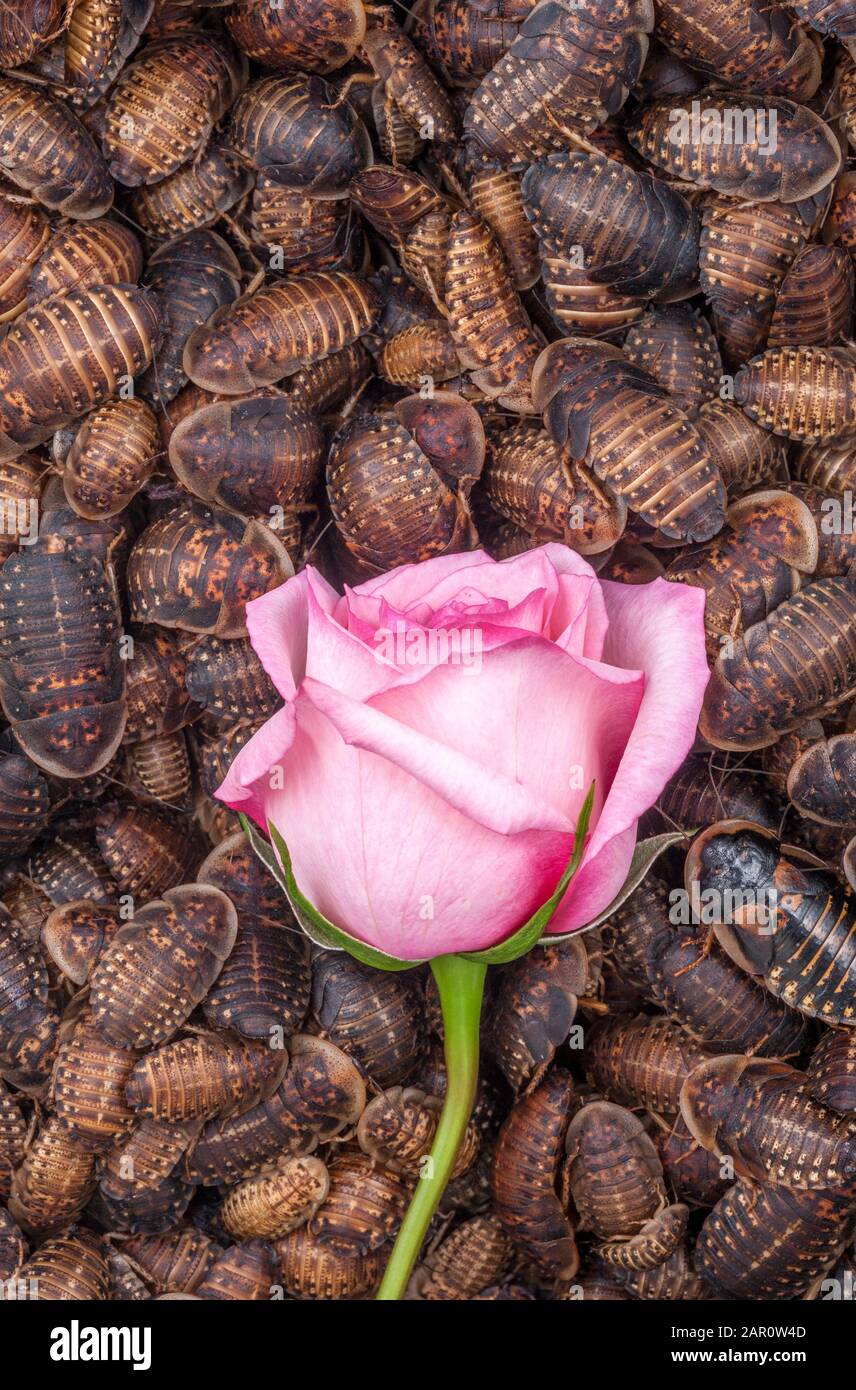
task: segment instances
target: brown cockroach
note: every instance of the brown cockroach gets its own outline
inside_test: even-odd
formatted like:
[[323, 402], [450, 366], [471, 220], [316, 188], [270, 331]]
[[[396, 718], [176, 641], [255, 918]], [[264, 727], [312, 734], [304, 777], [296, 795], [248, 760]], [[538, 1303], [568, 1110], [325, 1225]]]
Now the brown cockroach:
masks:
[[792, 1190], [781, 1186], [759, 1186], [743, 1179], [731, 1186], [706, 1218], [698, 1236], [694, 1253], [694, 1267], [720, 1298], [753, 1301], [795, 1300], [805, 1297], [812, 1285], [835, 1261], [849, 1239], [852, 1228], [852, 1201], [832, 1192]]
[[50, 842], [41, 844], [30, 856], [28, 866], [30, 880], [55, 907], [84, 899], [97, 904], [112, 904], [117, 900], [116, 885], [92, 835], [86, 832], [75, 833], [73, 829], [67, 832], [60, 830]]
[[662, 917], [663, 905], [667, 897], [667, 884], [655, 873], [650, 873], [634, 891], [604, 922], [600, 934], [606, 963], [613, 966], [624, 983], [644, 997], [651, 997], [651, 986], [648, 976], [647, 955], [650, 939]]
[[805, 1074], [778, 1060], [732, 1054], [701, 1062], [688, 1077], [681, 1092], [681, 1114], [692, 1135], [708, 1150], [730, 1159], [737, 1176], [796, 1189], [838, 1189], [852, 1192], [856, 1179], [856, 1118], [835, 1115], [812, 1099], [806, 1088]]
[[350, 196], [356, 208], [375, 230], [394, 246], [400, 246], [408, 235], [428, 214], [444, 209], [446, 204], [442, 196], [425, 177], [410, 169], [395, 168], [381, 164], [374, 164], [356, 174], [350, 186]]
[[0, 507], [3, 515], [7, 520], [4, 528], [5, 534], [0, 537], [0, 563], [17, 550], [21, 541], [34, 538], [39, 512], [39, 502], [45, 475], [44, 461], [35, 454], [19, 453], [16, 457], [0, 460]]
[[230, 246], [213, 231], [200, 229], [182, 235], [157, 248], [148, 260], [146, 282], [159, 308], [162, 325], [161, 343], [148, 370], [140, 379], [138, 386], [144, 394], [162, 403], [173, 399], [187, 380], [182, 367], [184, 346], [191, 333], [206, 322], [218, 310], [231, 304], [240, 292], [240, 265]]
[[221, 1207], [221, 1218], [226, 1229], [237, 1241], [258, 1238], [269, 1240], [281, 1237], [309, 1221], [328, 1196], [330, 1185], [328, 1169], [319, 1158], [297, 1156], [285, 1159], [275, 1167], [239, 1183], [228, 1192]]
[[710, 5], [682, 4], [680, 0], [657, 0], [657, 33], [665, 45], [709, 79], [749, 92], [769, 93], [803, 103], [813, 96], [820, 82], [821, 72], [820, 52], [807, 34], [778, 9], [747, 8], [741, 0], [714, 0]]
[[464, 136], [474, 158], [504, 165], [530, 163], [552, 150], [565, 148], [568, 140], [586, 134], [620, 109], [641, 71], [647, 53], [648, 37], [654, 26], [653, 6], [646, 0], [596, 0], [582, 12], [577, 5], [541, 0], [524, 20], [512, 45], [483, 79], [473, 96], [464, 119]]
[[133, 1123], [134, 1115], [126, 1096], [126, 1087], [135, 1064], [135, 1054], [109, 1044], [96, 1031], [91, 1020], [79, 1006], [72, 1005], [63, 1021], [57, 1057], [51, 1085], [53, 1106], [56, 1116], [76, 1142], [85, 1150], [97, 1153], [105, 1152], [115, 1139]]
[[541, 1075], [552, 1060], [555, 1052], [567, 1039], [576, 1015], [578, 998], [596, 995], [600, 963], [593, 949], [594, 941], [572, 936], [569, 940], [524, 956], [502, 970], [488, 1019], [486, 1046], [515, 1093]]
[[533, 6], [528, 0], [510, 5], [505, 3], [489, 7], [475, 6], [465, 0], [419, 0], [412, 8], [413, 23], [412, 38], [436, 71], [441, 72], [448, 86], [473, 89], [503, 56], [517, 36], [520, 26]]
[[274, 1243], [280, 1263], [283, 1285], [292, 1298], [319, 1301], [368, 1298], [379, 1282], [384, 1260], [384, 1252], [372, 1252], [365, 1255], [341, 1254], [328, 1243], [322, 1243], [305, 1225]]
[[856, 529], [849, 524], [845, 513], [846, 497], [800, 482], [789, 482], [784, 488], [804, 501], [814, 517], [818, 530], [818, 561], [815, 573], [815, 579], [842, 577], [847, 578], [856, 573]]
[[94, 1191], [96, 1155], [75, 1140], [62, 1122], [51, 1115], [29, 1145], [22, 1163], [14, 1174], [8, 1206], [11, 1214], [24, 1230], [41, 1236], [61, 1230], [80, 1215]]
[[207, 390], [238, 396], [277, 382], [351, 344], [370, 328], [378, 311], [378, 298], [368, 283], [350, 273], [334, 271], [295, 276], [247, 295], [190, 335], [184, 348], [183, 368], [192, 381]]
[[446, 327], [441, 322], [411, 325], [394, 336], [384, 344], [378, 363], [379, 372], [390, 383], [414, 390], [434, 382], [443, 382], [459, 374], [460, 366], [454, 341]]
[[278, 708], [281, 698], [266, 673], [257, 654], [246, 639], [225, 640], [215, 637], [202, 637], [187, 650], [186, 683], [189, 698], [204, 709], [211, 719], [228, 727], [246, 717], [248, 711], [261, 718], [266, 718]]
[[648, 309], [644, 316], [631, 327], [625, 339], [624, 350], [630, 361], [641, 367], [671, 395], [683, 409], [692, 412], [717, 395], [721, 384], [722, 364], [716, 339], [706, 319], [681, 304]]
[[416, 1179], [377, 1164], [367, 1155], [358, 1150], [345, 1149], [328, 1164], [329, 1188], [326, 1198], [308, 1223], [308, 1230], [322, 1246], [328, 1246], [339, 1255], [366, 1256], [377, 1250], [394, 1237], [407, 1209]]
[[17, 1093], [9, 1089], [4, 1082], [0, 1079], [0, 1197], [5, 1198], [9, 1196], [11, 1181], [15, 1169], [19, 1167], [25, 1156], [28, 1137], [28, 1124], [20, 1105]]
[[346, 101], [337, 100], [332, 89], [320, 76], [292, 71], [282, 76], [267, 76], [253, 82], [232, 108], [225, 143], [264, 176], [287, 187], [300, 189], [314, 196], [346, 197], [349, 182], [372, 157], [368, 132]]
[[693, 421], [711, 457], [718, 468], [729, 497], [736, 496], [761, 483], [771, 484], [777, 477], [784, 476], [784, 446], [782, 441], [751, 420], [736, 406], [726, 401], [714, 400], [703, 403]]
[[10, 859], [24, 853], [47, 825], [51, 799], [48, 783], [36, 765], [28, 758], [16, 752], [0, 752], [0, 859]]
[[127, 585], [133, 620], [223, 637], [245, 636], [245, 603], [280, 584], [293, 573], [293, 565], [279, 539], [263, 524], [191, 500], [178, 506], [151, 524], [137, 541], [129, 557]]
[[175, 810], [190, 811], [193, 803], [193, 773], [184, 730], [158, 735], [151, 739], [132, 745], [127, 756], [129, 775], [136, 795], [144, 799], [150, 798]]
[[18, 203], [9, 197], [0, 197], [0, 322], [5, 323], [17, 317], [26, 308], [28, 301], [28, 286], [31, 275], [51, 238], [51, 227], [44, 213], [37, 206]]
[[112, 206], [114, 189], [108, 168], [93, 138], [67, 106], [53, 99], [39, 86], [5, 77], [0, 83], [0, 171], [18, 187], [33, 195], [43, 205], [65, 216], [86, 220], [101, 217]]
[[64, 78], [69, 87], [86, 89], [98, 82], [104, 74], [120, 35], [124, 5], [121, 0], [78, 0], [70, 9], [64, 47]]
[[491, 229], [498, 241], [509, 265], [515, 290], [526, 290], [536, 283], [540, 273], [537, 235], [526, 217], [519, 176], [511, 171], [486, 169], [475, 174], [471, 182], [469, 192], [474, 210]]
[[854, 611], [855, 578], [817, 579], [747, 630], [721, 651], [708, 686], [699, 725], [703, 737], [715, 747], [737, 751], [762, 748], [806, 720], [825, 714], [853, 693], [856, 682], [856, 615]]
[[63, 8], [61, 0], [23, 0], [15, 9], [9, 8], [0, 14], [0, 68], [11, 69], [25, 65], [40, 48], [51, 41], [61, 29]]
[[644, 296], [627, 296], [618, 294], [609, 287], [595, 282], [590, 272], [577, 268], [562, 256], [544, 255], [541, 262], [544, 296], [553, 320], [563, 333], [620, 342], [623, 331], [642, 316], [647, 301]]
[[142, 55], [123, 70], [108, 99], [104, 136], [104, 149], [111, 175], [121, 184], [131, 187], [157, 182], [173, 173], [205, 147], [212, 130], [246, 85], [248, 61], [222, 40], [200, 32], [161, 39], [147, 46]]
[[415, 1272], [408, 1291], [408, 1297], [426, 1301], [468, 1301], [501, 1278], [511, 1256], [510, 1242], [501, 1224], [494, 1216], [475, 1216], [460, 1224], [435, 1248], [431, 1249]]
[[63, 473], [63, 482], [66, 498], [79, 515], [92, 520], [113, 516], [123, 510], [137, 493], [155, 468], [160, 449], [160, 437], [157, 419], [151, 407], [143, 400], [132, 397], [108, 401], [85, 418], [66, 457]]
[[139, 237], [123, 223], [107, 218], [71, 226], [62, 231], [55, 233], [35, 263], [30, 274], [27, 292], [27, 303], [31, 308], [55, 294], [64, 294], [74, 289], [88, 289], [98, 285], [133, 285], [139, 281], [143, 266], [143, 255]]
[[373, 84], [371, 103], [372, 117], [381, 154], [393, 166], [405, 166], [413, 163], [424, 150], [425, 142], [414, 127], [406, 118], [394, 97], [390, 96], [383, 81], [379, 80]]
[[708, 540], [721, 528], [724, 518], [725, 491], [719, 474], [692, 422], [647, 375], [626, 359], [619, 349], [594, 340], [569, 338], [547, 346], [538, 358], [532, 380], [532, 398], [557, 446], [568, 449], [574, 458], [586, 460], [598, 478], [668, 539]]
[[0, 1290], [14, 1278], [28, 1256], [28, 1246], [23, 1234], [5, 1208], [0, 1207]]
[[201, 1127], [198, 1122], [170, 1123], [145, 1118], [133, 1126], [128, 1134], [120, 1136], [104, 1157], [101, 1164], [100, 1191], [108, 1200], [123, 1201], [134, 1195], [156, 1188], [171, 1176]]
[[849, 1028], [838, 1028], [825, 1032], [816, 1047], [807, 1066], [807, 1088], [813, 1099], [840, 1114], [851, 1114], [856, 1111], [856, 1034]]
[[[369, 1103], [359, 1121], [356, 1136], [362, 1150], [382, 1165], [419, 1176], [436, 1134], [442, 1101], [415, 1087], [393, 1087], [377, 1096]], [[461, 1144], [452, 1175], [453, 1179], [466, 1172], [474, 1163], [480, 1142], [480, 1135], [475, 1125], [470, 1123]]]
[[195, 1297], [206, 1300], [268, 1301], [277, 1285], [273, 1253], [269, 1244], [261, 1240], [253, 1240], [232, 1245], [214, 1260], [203, 1279], [196, 1287]]
[[793, 11], [812, 28], [821, 34], [837, 37], [849, 51], [849, 46], [856, 38], [856, 23], [850, 6], [846, 0], [795, 0], [792, 6]]
[[585, 271], [586, 277], [620, 295], [680, 299], [693, 292], [697, 276], [699, 225], [696, 213], [682, 195], [649, 173], [639, 172], [601, 154], [585, 150], [559, 152], [530, 167], [522, 180], [522, 195], [527, 216], [536, 228], [542, 262], [555, 257]]
[[827, 739], [822, 738], [811, 743], [792, 764], [787, 779], [788, 796], [803, 817], [826, 824], [847, 826], [856, 822], [856, 733], [843, 733]]
[[407, 1082], [419, 1067], [425, 1047], [425, 1024], [421, 991], [407, 973], [386, 972], [381, 975], [342, 952], [321, 952], [313, 959], [311, 1008], [318, 1025], [335, 1044], [353, 1057], [373, 1083], [383, 1089]]
[[627, 1107], [643, 1106], [663, 1115], [678, 1114], [681, 1088], [690, 1070], [705, 1058], [706, 1052], [676, 1024], [666, 1018], [641, 1016], [634, 1018], [613, 1017], [597, 1021], [587, 1032], [583, 1057], [587, 1078], [595, 1090], [614, 1102]]
[[234, 153], [213, 143], [201, 154], [158, 183], [140, 186], [134, 190], [129, 206], [134, 220], [147, 235], [158, 240], [169, 239], [209, 225], [239, 202], [253, 187], [253, 174]]
[[[16, 1277], [29, 1291], [27, 1296], [36, 1300], [59, 1301], [106, 1301], [109, 1295], [109, 1271], [101, 1238], [89, 1231], [72, 1229], [64, 1234], [45, 1241], [19, 1269]], [[0, 1298], [16, 1296], [0, 1289]]]
[[682, 829], [688, 832], [721, 819], [743, 818], [773, 829], [779, 826], [784, 807], [772, 791], [765, 776], [747, 771], [741, 766], [721, 766], [716, 756], [694, 753], [689, 756], [667, 784], [651, 811], [645, 817], [646, 827], [653, 833]]
[[221, 891], [211, 886], [190, 884], [168, 890], [163, 899], [149, 903], [118, 931], [91, 975], [91, 1003], [97, 1030], [108, 1042], [130, 1049], [156, 1045], [169, 1039], [206, 995], [233, 946], [237, 930], [236, 909]]
[[635, 1298], [647, 1301], [694, 1301], [712, 1298], [711, 1290], [693, 1268], [687, 1244], [683, 1243], [662, 1263], [650, 1269], [640, 1271], [630, 1270], [625, 1274], [625, 1286]]
[[155, 1295], [170, 1293], [193, 1293], [221, 1251], [221, 1247], [200, 1231], [190, 1226], [184, 1228], [153, 1235], [135, 1235], [122, 1243], [120, 1252]]
[[849, 335], [853, 317], [854, 299], [854, 272], [851, 257], [846, 251], [834, 246], [809, 246], [799, 253], [784, 278], [778, 292], [767, 341], [767, 349], [784, 348], [791, 344], [828, 346], [840, 342]]
[[116, 1246], [107, 1245], [106, 1254], [110, 1277], [110, 1301], [151, 1301], [151, 1295], [145, 1284]]
[[520, 421], [498, 434], [488, 451], [483, 478], [485, 491], [494, 509], [540, 541], [559, 540], [585, 555], [600, 554], [614, 545], [624, 531], [628, 514], [624, 501], [603, 489], [589, 470], [572, 459], [555, 444], [548, 433], [533, 421]]
[[548, 1278], [572, 1279], [580, 1264], [572, 1229], [557, 1192], [557, 1180], [573, 1099], [573, 1081], [568, 1072], [554, 1066], [538, 1084], [516, 1101], [497, 1139], [491, 1179], [494, 1210], [516, 1252]]
[[199, 838], [195, 833], [190, 833], [180, 816], [165, 809], [109, 799], [101, 804], [96, 817], [95, 830], [98, 847], [120, 893], [140, 901], [156, 898], [190, 878], [201, 859]]
[[831, 184], [841, 168], [841, 151], [833, 131], [813, 110], [778, 96], [759, 102], [738, 92], [713, 89], [691, 98], [671, 98], [649, 105], [626, 129], [631, 144], [639, 153], [674, 177], [732, 197], [763, 202], [777, 201], [796, 204], [801, 213], [809, 208], [811, 199]]
[[658, 1268], [672, 1257], [681, 1247], [686, 1235], [688, 1219], [688, 1208], [682, 1204], [676, 1203], [669, 1206], [643, 1224], [639, 1231], [628, 1239], [618, 1237], [605, 1240], [598, 1248], [598, 1256], [611, 1266], [630, 1272], [642, 1272]]
[[723, 1175], [726, 1171], [717, 1156], [702, 1147], [689, 1131], [678, 1114], [670, 1119], [665, 1127], [657, 1126], [651, 1136], [662, 1163], [665, 1180], [676, 1201], [693, 1208], [709, 1208], [717, 1202], [730, 1184], [730, 1179]]
[[856, 175], [854, 171], [845, 169], [836, 180], [832, 200], [822, 230], [822, 235], [825, 242], [834, 242], [843, 247], [853, 259], [856, 254]]
[[292, 402], [305, 410], [323, 415], [344, 401], [358, 396], [371, 374], [370, 357], [362, 342], [358, 341], [348, 347], [335, 352], [326, 358], [301, 369], [289, 378], [287, 384]]
[[196, 1119], [209, 1119], [246, 1111], [269, 1099], [282, 1080], [288, 1061], [288, 1054], [284, 1048], [275, 1049], [270, 1045], [217, 1034], [195, 1032], [150, 1052], [136, 1063], [128, 1076], [125, 1093], [128, 1104], [136, 1114], [151, 1119], [182, 1123]]
[[237, 400], [226, 399], [200, 408], [181, 421], [170, 436], [169, 461], [179, 479], [194, 496], [243, 515], [265, 517], [274, 523], [279, 515], [306, 504], [320, 477], [326, 438], [315, 415], [300, 409], [287, 394], [268, 388]]
[[276, 8], [257, 4], [255, 0], [237, 0], [226, 13], [226, 26], [234, 42], [251, 58], [272, 69], [300, 69], [324, 74], [344, 66], [354, 57], [365, 33], [366, 15], [359, 0], [287, 0]]
[[444, 300], [446, 291], [447, 249], [451, 233], [452, 214], [445, 205], [426, 214], [406, 235], [398, 248], [403, 270], [420, 289], [426, 289], [439, 306]]
[[754, 358], [739, 370], [734, 383], [734, 398], [752, 419], [776, 434], [805, 443], [835, 442], [852, 434], [856, 427], [856, 357], [849, 348], [825, 347], [786, 347], [773, 349]]
[[231, 765], [239, 752], [262, 727], [263, 721], [251, 723], [244, 722], [208, 737], [196, 739], [196, 760], [199, 783], [203, 792], [213, 798], [226, 776]]
[[666, 570], [667, 579], [704, 588], [707, 597], [704, 614], [708, 659], [714, 663], [724, 647], [728, 647], [752, 625], [764, 621], [780, 603], [793, 596], [816, 567], [818, 555], [818, 531], [810, 510], [799, 498], [782, 490], [755, 491], [730, 505], [725, 517], [726, 527], [702, 550], [673, 560]]
[[347, 199], [329, 199], [309, 196], [301, 190], [287, 187], [259, 174], [254, 188], [250, 221], [255, 237], [267, 251], [270, 262], [290, 275], [314, 271], [357, 268], [358, 255], [362, 242]]
[[89, 1204], [88, 1213], [104, 1229], [125, 1234], [155, 1234], [166, 1229], [174, 1229], [185, 1215], [194, 1192], [193, 1186], [175, 1175], [148, 1189], [134, 1192], [119, 1199], [107, 1197], [100, 1187]]
[[[784, 735], [774, 744], [769, 745], [761, 751], [761, 763], [762, 769], [777, 793], [784, 799], [787, 795], [787, 780], [792, 766], [810, 745], [824, 738], [824, 729], [820, 720], [813, 719], [804, 722], [792, 731]], [[759, 824], [765, 824], [773, 830], [781, 823], [781, 817], [773, 824], [761, 821], [752, 812], [731, 811], [704, 818], [708, 825], [718, 819], [732, 818], [749, 820]]]
[[458, 126], [454, 107], [446, 91], [440, 84], [411, 40], [399, 27], [392, 6], [370, 6], [366, 31], [361, 44], [361, 52], [370, 64], [388, 96], [392, 98], [404, 117], [423, 139], [450, 142], [457, 138]]
[[837, 443], [806, 445], [795, 451], [791, 465], [793, 478], [809, 486], [829, 492], [842, 494], [856, 489], [856, 449], [852, 440], [846, 438]]
[[[126, 745], [176, 731], [192, 720], [199, 711], [186, 683], [189, 678], [189, 658], [192, 653], [185, 653], [173, 635], [165, 630], [152, 627], [145, 636], [135, 637], [127, 672], [128, 718], [123, 739]], [[242, 708], [253, 708], [252, 702]]]
[[151, 361], [161, 333], [157, 307], [152, 296], [137, 287], [109, 285], [77, 290], [47, 300], [22, 314], [13, 324], [0, 345], [0, 376], [5, 392], [0, 413], [0, 449], [5, 455], [23, 452], [31, 443], [42, 443], [50, 433], [118, 393]]

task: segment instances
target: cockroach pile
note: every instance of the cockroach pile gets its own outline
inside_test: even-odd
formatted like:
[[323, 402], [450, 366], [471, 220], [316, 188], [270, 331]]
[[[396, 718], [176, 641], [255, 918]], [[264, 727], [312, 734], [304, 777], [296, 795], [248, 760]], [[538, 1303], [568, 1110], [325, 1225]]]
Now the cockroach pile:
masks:
[[599, 0], [433, 0], [363, 6], [361, 0], [19, 0], [0, 8], [0, 697], [0, 1280], [4, 1299], [370, 1299], [431, 1145], [446, 1083], [437, 1002], [426, 969], [385, 974], [311, 945], [233, 817], [212, 795], [236, 753], [281, 702], [247, 639], [244, 606], [310, 562], [341, 588], [399, 565], [481, 545], [499, 559], [554, 540], [581, 552], [604, 578], [635, 585], [659, 577], [704, 588], [710, 678], [696, 747], [641, 828], [670, 845], [628, 900], [592, 930], [491, 971], [478, 1104], [408, 1296], [422, 1300], [788, 1300], [854, 1296], [856, 1183], [856, 358], [853, 334], [856, 211], [856, 7], [851, 0], [656, 0]]

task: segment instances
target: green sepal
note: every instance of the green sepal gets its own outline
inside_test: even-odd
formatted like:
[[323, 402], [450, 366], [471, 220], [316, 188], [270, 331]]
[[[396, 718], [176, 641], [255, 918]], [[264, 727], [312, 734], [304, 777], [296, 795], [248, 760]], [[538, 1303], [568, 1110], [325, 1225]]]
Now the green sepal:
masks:
[[668, 832], [637, 843], [633, 855], [627, 876], [618, 893], [611, 903], [590, 922], [570, 933], [552, 935], [542, 943], [546, 946], [569, 940], [572, 937], [601, 925], [606, 919], [620, 907], [642, 882], [659, 856], [675, 844], [686, 842], [687, 836], [686, 832]]
[[[238, 813], [241, 826], [253, 849], [283, 889], [300, 926], [313, 943], [324, 949], [343, 950], [362, 963], [382, 970], [399, 971], [411, 969], [425, 962], [421, 960], [403, 960], [387, 954], [353, 937], [327, 920], [309, 901], [298, 888], [294, 877], [291, 858], [286, 843], [271, 821], [267, 822], [272, 844], [267, 842], [245, 815]], [[273, 845], [281, 856], [278, 861]]]
[[525, 925], [497, 945], [478, 952], [460, 952], [465, 959], [490, 965], [502, 965], [512, 962], [532, 949], [538, 942], [560, 904], [571, 881], [578, 870], [583, 857], [594, 800], [595, 786], [593, 781], [578, 816], [571, 857], [553, 894], [535, 913]]

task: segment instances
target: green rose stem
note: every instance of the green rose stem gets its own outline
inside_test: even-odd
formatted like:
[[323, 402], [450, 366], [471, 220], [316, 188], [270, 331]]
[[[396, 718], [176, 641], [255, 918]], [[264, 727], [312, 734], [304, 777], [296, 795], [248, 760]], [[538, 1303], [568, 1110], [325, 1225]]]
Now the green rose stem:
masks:
[[473, 1109], [478, 1079], [481, 1011], [487, 964], [467, 959], [459, 955], [441, 955], [431, 960], [430, 966], [438, 987], [444, 1026], [447, 1084], [445, 1100], [425, 1173], [420, 1179], [392, 1251], [377, 1297], [380, 1301], [395, 1301], [403, 1297], [432, 1219], [449, 1180]]

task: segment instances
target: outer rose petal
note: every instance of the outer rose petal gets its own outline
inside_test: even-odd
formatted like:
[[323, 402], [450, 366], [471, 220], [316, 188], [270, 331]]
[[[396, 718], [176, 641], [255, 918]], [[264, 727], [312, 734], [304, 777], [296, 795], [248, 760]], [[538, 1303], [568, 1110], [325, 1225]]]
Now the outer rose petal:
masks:
[[284, 768], [286, 758], [294, 740], [296, 729], [295, 707], [291, 702], [271, 716], [244, 746], [233, 761], [225, 778], [215, 795], [233, 809], [249, 816], [266, 831], [266, 804], [270, 789], [271, 769]]
[[319, 607], [332, 614], [339, 596], [317, 571], [308, 565], [304, 570], [277, 588], [248, 603], [246, 607], [247, 628], [251, 642], [276, 688], [285, 699], [292, 698], [305, 672], [308, 623], [308, 593], [310, 584]]
[[409, 605], [421, 601], [428, 590], [447, 577], [476, 566], [491, 566], [496, 563], [482, 550], [440, 556], [420, 563], [400, 566], [384, 574], [368, 580], [356, 586], [355, 592], [384, 597], [391, 606], [403, 612]]

